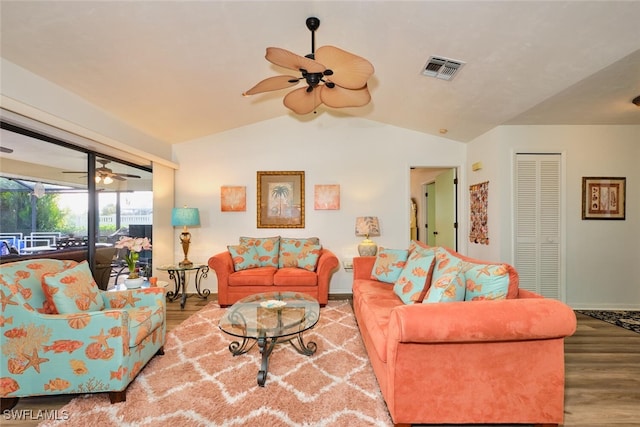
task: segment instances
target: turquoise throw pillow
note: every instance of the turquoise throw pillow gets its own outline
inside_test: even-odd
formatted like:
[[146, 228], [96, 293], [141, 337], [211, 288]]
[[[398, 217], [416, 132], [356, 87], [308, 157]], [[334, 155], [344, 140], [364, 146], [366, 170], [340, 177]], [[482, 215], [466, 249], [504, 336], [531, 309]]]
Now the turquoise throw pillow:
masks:
[[467, 270], [464, 275], [465, 275], [466, 286], [465, 301], [506, 299], [509, 283], [509, 272], [508, 268], [505, 264], [487, 265], [476, 265]]
[[458, 265], [458, 269], [442, 275], [438, 280], [433, 280], [432, 284], [428, 291], [423, 303], [445, 302], [464, 301], [465, 295], [465, 277], [460, 264]]
[[72, 267], [57, 273], [46, 273], [43, 275], [44, 283], [42, 286], [47, 300], [55, 307], [55, 311], [60, 314], [99, 311], [104, 308], [104, 303], [98, 287], [93, 277], [87, 261], [84, 261]]
[[239, 241], [240, 245], [251, 246], [255, 248], [258, 255], [258, 262], [260, 266], [267, 266], [278, 267], [278, 263], [280, 243], [280, 236], [273, 237], [260, 238], [248, 237], [240, 237]]
[[[315, 246], [320, 246], [319, 240], [317, 237], [305, 238], [283, 238], [280, 239], [280, 246], [278, 266], [279, 268], [288, 267], [298, 267], [299, 261], [298, 262], [299, 257], [306, 258], [310, 249]], [[306, 254], [300, 255], [304, 248]], [[308, 247], [305, 249], [305, 244]], [[313, 271], [315, 270], [315, 265]]]
[[460, 259], [453, 256], [447, 251], [439, 247], [436, 252], [436, 262], [430, 287], [423, 301], [425, 303], [441, 302], [464, 301], [465, 295], [465, 280], [464, 271], [466, 263]]
[[404, 267], [394, 285], [393, 289], [395, 294], [406, 304], [411, 304], [415, 302], [419, 302], [425, 288], [428, 284], [428, 279], [432, 273], [435, 262], [435, 252], [431, 249], [415, 248], [409, 256]]
[[260, 267], [259, 258], [258, 252], [254, 246], [238, 245], [229, 245], [228, 249], [233, 261], [235, 271], [239, 271], [254, 268]]
[[315, 271], [322, 247], [319, 243], [312, 243], [312, 240], [300, 239], [282, 239], [280, 246], [279, 268], [301, 268], [310, 271]]
[[379, 281], [394, 284], [399, 277], [406, 263], [409, 252], [408, 250], [390, 249], [379, 247], [374, 265], [372, 271], [372, 278]]

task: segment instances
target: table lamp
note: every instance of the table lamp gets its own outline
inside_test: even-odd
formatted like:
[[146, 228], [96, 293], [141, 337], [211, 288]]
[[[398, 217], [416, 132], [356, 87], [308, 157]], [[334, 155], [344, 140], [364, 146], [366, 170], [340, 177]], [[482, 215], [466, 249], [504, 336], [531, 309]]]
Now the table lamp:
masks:
[[194, 265], [188, 258], [188, 250], [189, 248], [191, 235], [187, 228], [189, 226], [196, 226], [200, 225], [199, 210], [196, 208], [187, 208], [186, 206], [182, 208], [173, 208], [171, 220], [173, 226], [183, 226], [183, 230], [180, 236], [180, 238], [184, 254], [184, 260], [179, 263], [179, 267], [190, 267]]
[[377, 244], [368, 238], [371, 236], [379, 236], [380, 234], [379, 222], [377, 217], [374, 216], [356, 217], [356, 236], [365, 236], [365, 239], [358, 246], [358, 251], [360, 256], [375, 256], [377, 252]]

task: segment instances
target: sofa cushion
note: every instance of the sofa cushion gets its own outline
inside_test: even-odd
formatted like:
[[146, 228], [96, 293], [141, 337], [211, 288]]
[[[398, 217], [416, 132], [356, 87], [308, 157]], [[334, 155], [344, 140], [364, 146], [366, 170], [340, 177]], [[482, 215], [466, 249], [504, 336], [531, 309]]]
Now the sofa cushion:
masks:
[[82, 312], [101, 311], [104, 307], [104, 302], [100, 294], [100, 291], [93, 277], [87, 261], [84, 261], [72, 267], [57, 273], [47, 273], [43, 275], [43, 290], [47, 299], [55, 308], [57, 313], [61, 314]]
[[273, 267], [258, 267], [250, 269], [235, 272], [229, 275], [228, 282], [229, 286], [270, 286], [274, 284], [274, 274], [276, 273], [277, 269]]
[[315, 271], [322, 247], [316, 238], [304, 239], [296, 239], [282, 238], [280, 243], [279, 264], [279, 268], [287, 267], [302, 268], [311, 271]]
[[280, 244], [280, 236], [276, 236], [272, 237], [262, 237], [258, 238], [254, 237], [240, 237], [238, 242], [242, 245], [255, 247], [258, 256], [258, 260], [259, 266], [267, 266], [278, 267], [279, 252]]
[[358, 311], [362, 314], [357, 323], [363, 323], [369, 331], [378, 358], [383, 362], [387, 362], [387, 347], [388, 325], [393, 309], [399, 306], [403, 306], [403, 302], [395, 295], [387, 285], [377, 286], [379, 282], [361, 279], [354, 281], [354, 295], [359, 294], [358, 298], [354, 298], [354, 303], [359, 303]]
[[240, 271], [260, 267], [258, 252], [254, 246], [249, 246], [241, 244], [239, 245], [229, 245], [228, 249], [231, 255], [235, 271]]
[[402, 271], [407, 260], [409, 252], [407, 250], [391, 249], [380, 247], [379, 246], [372, 272], [371, 278], [380, 281], [388, 283], [395, 283]]
[[420, 297], [424, 288], [430, 281], [430, 277], [433, 271], [435, 260], [435, 252], [431, 249], [427, 249], [416, 247], [410, 254], [404, 267], [393, 287], [394, 293], [406, 304], [411, 304], [415, 302], [420, 302]]
[[317, 286], [318, 275], [314, 272], [305, 269], [288, 267], [284, 267], [277, 270], [273, 278], [274, 285], [279, 286]]
[[466, 285], [465, 301], [480, 300], [487, 300], [506, 299], [507, 293], [509, 286], [509, 275], [508, 266], [504, 264], [487, 264], [483, 265], [474, 265], [464, 272]]

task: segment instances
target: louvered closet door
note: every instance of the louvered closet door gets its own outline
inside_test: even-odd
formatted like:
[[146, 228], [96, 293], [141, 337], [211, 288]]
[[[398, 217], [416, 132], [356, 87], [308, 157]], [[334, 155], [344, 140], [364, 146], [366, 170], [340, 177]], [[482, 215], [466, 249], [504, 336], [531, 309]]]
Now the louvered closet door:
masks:
[[548, 298], [563, 299], [564, 290], [561, 256], [563, 252], [561, 246], [561, 154], [518, 154], [516, 158], [515, 231], [515, 266], [520, 276], [520, 287], [540, 294]]

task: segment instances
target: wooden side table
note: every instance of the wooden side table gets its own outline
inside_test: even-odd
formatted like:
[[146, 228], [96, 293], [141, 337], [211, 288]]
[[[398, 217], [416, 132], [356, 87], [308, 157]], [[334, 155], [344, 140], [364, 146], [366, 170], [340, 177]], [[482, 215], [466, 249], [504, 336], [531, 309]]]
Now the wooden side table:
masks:
[[181, 308], [183, 310], [188, 296], [186, 291], [188, 279], [186, 273], [190, 271], [195, 271], [195, 285], [198, 296], [204, 299], [208, 297], [211, 291], [208, 289], [201, 290], [200, 288], [201, 280], [207, 277], [209, 270], [208, 265], [204, 264], [195, 263], [191, 266], [167, 265], [156, 268], [158, 269], [156, 270], [165, 271], [169, 274], [169, 279], [174, 281], [174, 290], [167, 292], [167, 297], [170, 301], [174, 301], [181, 296]]

